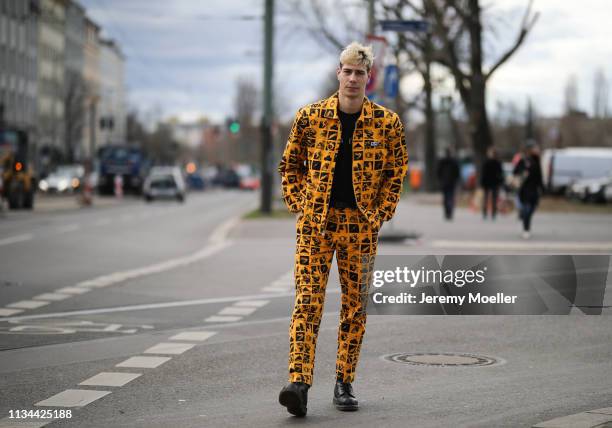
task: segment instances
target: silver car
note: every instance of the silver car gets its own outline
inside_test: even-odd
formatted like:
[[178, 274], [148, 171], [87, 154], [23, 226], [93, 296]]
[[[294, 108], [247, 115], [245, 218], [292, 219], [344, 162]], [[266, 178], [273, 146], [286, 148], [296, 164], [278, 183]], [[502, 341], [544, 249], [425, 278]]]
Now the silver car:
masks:
[[186, 185], [180, 169], [177, 167], [153, 167], [145, 180], [143, 188], [143, 193], [146, 201], [151, 202], [156, 199], [175, 199], [180, 202], [184, 202], [186, 197]]

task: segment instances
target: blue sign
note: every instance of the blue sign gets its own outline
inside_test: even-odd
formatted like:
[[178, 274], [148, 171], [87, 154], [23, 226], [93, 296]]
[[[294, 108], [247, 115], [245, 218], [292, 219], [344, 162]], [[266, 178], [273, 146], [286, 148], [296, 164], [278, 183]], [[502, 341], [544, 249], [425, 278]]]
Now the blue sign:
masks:
[[384, 82], [384, 87], [385, 95], [390, 98], [394, 98], [397, 96], [399, 88], [399, 76], [398, 67], [395, 65], [388, 65], [385, 67]]
[[424, 20], [383, 20], [379, 21], [384, 31], [409, 32], [427, 32], [429, 29], [429, 22]]

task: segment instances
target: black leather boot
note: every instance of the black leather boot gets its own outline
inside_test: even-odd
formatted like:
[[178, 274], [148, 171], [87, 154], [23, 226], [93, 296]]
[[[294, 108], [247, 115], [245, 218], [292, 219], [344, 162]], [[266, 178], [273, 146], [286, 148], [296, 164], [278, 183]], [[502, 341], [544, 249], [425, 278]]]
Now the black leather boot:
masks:
[[358, 401], [355, 397], [352, 387], [351, 383], [345, 383], [337, 379], [334, 389], [334, 395], [333, 402], [338, 410], [347, 411], [354, 411], [358, 410]]
[[288, 412], [296, 416], [302, 417], [306, 415], [307, 411], [307, 396], [310, 385], [302, 382], [293, 382], [284, 387], [279, 394], [279, 403], [287, 408]]

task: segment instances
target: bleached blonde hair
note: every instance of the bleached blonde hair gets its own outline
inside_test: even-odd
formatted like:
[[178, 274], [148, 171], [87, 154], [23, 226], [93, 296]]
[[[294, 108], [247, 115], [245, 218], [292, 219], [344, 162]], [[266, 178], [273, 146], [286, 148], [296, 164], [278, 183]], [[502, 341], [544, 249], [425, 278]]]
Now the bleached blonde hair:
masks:
[[369, 72], [370, 71], [374, 62], [374, 58], [372, 46], [365, 46], [355, 41], [344, 48], [340, 55], [340, 67], [345, 64], [350, 65], [358, 65], [365, 66]]

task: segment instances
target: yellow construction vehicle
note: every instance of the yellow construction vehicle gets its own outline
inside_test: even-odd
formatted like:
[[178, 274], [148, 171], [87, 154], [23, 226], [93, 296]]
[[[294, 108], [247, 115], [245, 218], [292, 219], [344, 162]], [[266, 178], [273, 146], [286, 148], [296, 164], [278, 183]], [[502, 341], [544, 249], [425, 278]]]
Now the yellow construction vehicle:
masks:
[[34, 204], [34, 197], [36, 182], [33, 172], [28, 161], [28, 137], [27, 133], [21, 130], [4, 127], [0, 127], [0, 149], [1, 193], [2, 199], [6, 200], [10, 209], [32, 209]]

